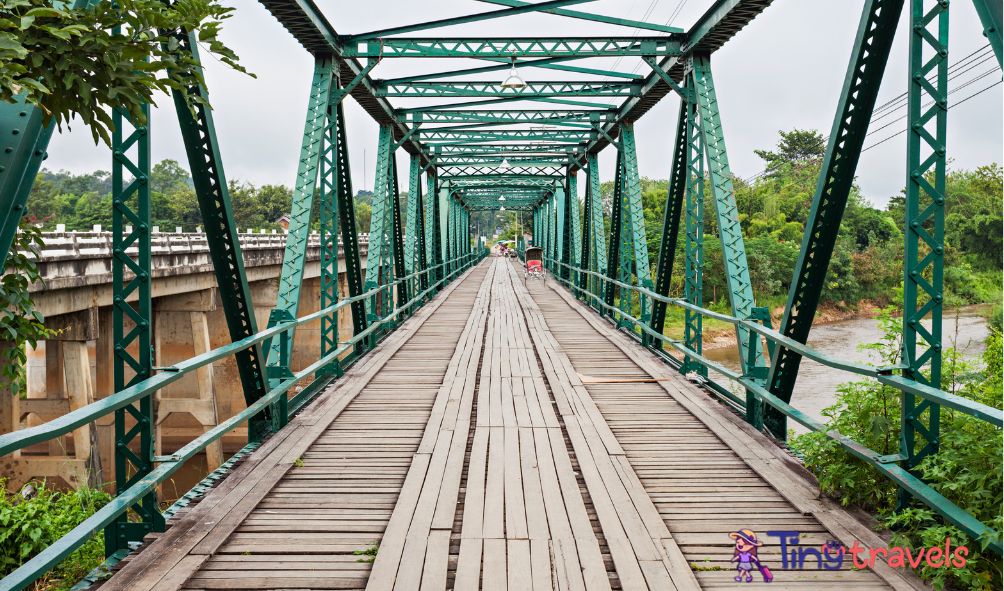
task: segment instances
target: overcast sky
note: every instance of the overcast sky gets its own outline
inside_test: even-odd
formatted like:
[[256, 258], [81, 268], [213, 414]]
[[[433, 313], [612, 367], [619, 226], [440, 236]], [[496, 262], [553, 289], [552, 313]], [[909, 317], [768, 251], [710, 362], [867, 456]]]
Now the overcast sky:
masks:
[[[862, 0], [778, 0], [711, 57], [732, 172], [745, 179], [761, 171], [763, 163], [752, 151], [775, 146], [779, 130], [814, 128], [829, 133], [862, 7]], [[226, 177], [258, 184], [293, 184], [314, 60], [257, 1], [236, 2], [236, 15], [225, 23], [222, 37], [257, 79], [229, 70], [202, 51]], [[380, 0], [356, 1], [316, 0], [339, 34], [350, 34], [490, 10], [493, 5], [467, 0]], [[1002, 160], [1002, 85], [997, 85], [949, 111], [948, 146], [953, 168], [973, 168]], [[469, 36], [535, 36], [633, 35], [634, 29], [541, 14], [519, 16], [411, 34]], [[637, 124], [637, 138], [640, 174], [652, 178], [668, 178], [679, 99], [669, 94]], [[878, 206], [903, 189], [905, 174], [905, 134], [900, 134], [863, 154], [856, 173], [864, 195]], [[709, 0], [602, 0], [573, 7], [579, 10], [689, 28], [713, 2]], [[46, 168], [79, 173], [111, 169], [111, 153], [104, 145], [94, 147], [90, 132], [79, 125], [52, 138]], [[348, 97], [346, 111], [354, 187], [372, 189], [378, 126]], [[152, 117], [153, 160], [174, 159], [188, 166], [171, 98], [161, 96]], [[987, 45], [971, 2], [952, 2], [950, 26], [951, 64]], [[882, 104], [906, 91], [907, 18], [905, 9], [877, 103]], [[468, 60], [387, 60], [374, 69], [373, 78], [391, 78], [413, 72], [476, 67], [487, 63]], [[950, 95], [950, 105], [1002, 80], [993, 57], [950, 80], [951, 89], [983, 76]], [[905, 108], [873, 124], [866, 148], [905, 129]], [[526, 80], [573, 80], [590, 78], [574, 73], [525, 68], [520, 70]], [[590, 60], [590, 66], [649, 74], [637, 60]], [[616, 154], [610, 146], [600, 154], [602, 180], [612, 180]], [[408, 179], [404, 151], [398, 158], [402, 179]], [[392, 98], [395, 107], [415, 106], [418, 102]]]

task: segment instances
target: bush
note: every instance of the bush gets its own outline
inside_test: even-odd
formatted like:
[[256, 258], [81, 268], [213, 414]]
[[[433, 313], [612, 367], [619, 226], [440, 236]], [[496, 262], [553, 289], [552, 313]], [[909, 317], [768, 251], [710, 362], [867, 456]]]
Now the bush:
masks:
[[[870, 465], [852, 456], [823, 434], [810, 433], [791, 438], [792, 448], [804, 455], [806, 467], [816, 475], [822, 492], [839, 499], [842, 505], [856, 504], [877, 514], [881, 523], [897, 532], [892, 545], [937, 546], [950, 536], [956, 546], [966, 545], [971, 550], [965, 567], [952, 570], [921, 567], [919, 574], [940, 590], [948, 584], [975, 591], [1001, 588], [1000, 558], [986, 547], [990, 540], [973, 540], [933, 511], [918, 503], [903, 512], [894, 513], [898, 488]], [[1001, 508], [1004, 501], [1004, 474], [1002, 432], [985, 422], [942, 407], [939, 453], [924, 459], [918, 467], [925, 482], [952, 502], [998, 532], [1003, 528]], [[895, 454], [899, 450], [901, 392], [870, 380], [842, 384], [838, 388], [838, 403], [822, 411], [829, 427], [881, 454]], [[945, 349], [941, 389], [1001, 409], [1002, 373], [1000, 332], [992, 332], [981, 360], [975, 364], [966, 361], [954, 349]], [[885, 336], [880, 343], [863, 346], [877, 352], [885, 365], [898, 362], [902, 323], [887, 308], [879, 321]]]
[[[55, 491], [43, 484], [39, 486], [36, 497], [29, 500], [24, 499], [16, 492], [10, 494], [6, 489], [6, 480], [0, 480], [0, 575], [5, 576], [55, 542], [112, 500], [110, 494], [97, 489], [82, 488], [65, 492]], [[61, 591], [69, 589], [104, 560], [104, 532], [100, 532], [59, 563], [49, 574], [45, 584], [39, 587], [48, 591]]]

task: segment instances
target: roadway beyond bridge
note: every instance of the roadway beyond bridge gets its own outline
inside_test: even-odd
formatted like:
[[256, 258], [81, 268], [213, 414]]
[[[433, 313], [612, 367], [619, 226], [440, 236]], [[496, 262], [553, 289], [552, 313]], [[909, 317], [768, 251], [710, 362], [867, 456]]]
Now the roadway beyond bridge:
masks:
[[[127, 559], [100, 591], [191, 589], [508, 589], [512, 590], [705, 589], [736, 587], [731, 532], [751, 529], [763, 544], [758, 554], [775, 578], [770, 589], [918, 589], [919, 582], [877, 560], [872, 569], [853, 569], [849, 553], [838, 568], [808, 552], [802, 569], [783, 567], [779, 531], [792, 532], [784, 542], [818, 550], [828, 540], [874, 548], [887, 544], [863, 521], [818, 494], [816, 482], [794, 458], [551, 281], [525, 284], [520, 264], [490, 258], [463, 274], [260, 446], [198, 503], [175, 514], [166, 533], [147, 535], [145, 547]], [[374, 562], [360, 553], [379, 546]]]

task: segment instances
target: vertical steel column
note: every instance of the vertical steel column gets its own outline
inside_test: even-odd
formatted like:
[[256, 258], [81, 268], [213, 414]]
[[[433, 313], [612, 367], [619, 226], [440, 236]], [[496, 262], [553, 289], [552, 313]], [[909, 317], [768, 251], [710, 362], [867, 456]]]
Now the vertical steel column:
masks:
[[[569, 254], [571, 250], [570, 246], [568, 242], [570, 231], [568, 199], [565, 186], [557, 188], [555, 195], [556, 220], [555, 223], [555, 245], [556, 249], [555, 258], [555, 262], [562, 262], [567, 264]], [[555, 267], [560, 277], [568, 277], [567, 269], [556, 264]]]
[[[393, 209], [391, 164], [392, 160], [393, 128], [389, 124], [380, 126], [377, 161], [375, 175], [373, 201], [364, 291], [369, 291], [392, 281], [393, 267]], [[385, 305], [387, 294], [382, 292], [369, 298], [367, 305], [367, 318], [369, 322], [379, 321], [386, 314]]]
[[[344, 95], [344, 90], [339, 89], [337, 97], [332, 91], [332, 100], [329, 104], [320, 168], [322, 198], [320, 212], [322, 230], [331, 233], [331, 250], [322, 261], [322, 273], [327, 273], [327, 282], [322, 278], [322, 300], [332, 305], [338, 301], [338, 249], [336, 236], [340, 229], [344, 265], [349, 296], [354, 297], [363, 294], [363, 276], [351, 178], [351, 171], [343, 106], [339, 98]], [[354, 334], [360, 334], [367, 326], [365, 303], [360, 300], [350, 304]], [[337, 315], [328, 320], [330, 331], [325, 337], [337, 348]], [[355, 355], [362, 355], [366, 349], [366, 344], [361, 342], [356, 345]], [[339, 83], [337, 75], [333, 83]], [[322, 334], [325, 325], [322, 320]]]
[[[690, 104], [686, 101], [681, 101], [674, 147], [672, 165], [665, 208], [659, 256], [654, 291], [663, 296], [668, 296], [672, 277], [682, 208], [688, 184], [688, 163], [687, 116]], [[663, 334], [667, 306], [666, 302], [654, 301], [653, 305], [651, 327], [656, 333]], [[663, 349], [663, 341], [655, 340], [652, 344], [659, 349]]]
[[[232, 343], [256, 334], [257, 326], [227, 184], [215, 132], [212, 111], [202, 103], [188, 103], [180, 93], [174, 92], [174, 101], [205, 228], [223, 309]], [[259, 344], [235, 354], [246, 402], [249, 406], [264, 396], [266, 392], [264, 357]], [[264, 411], [248, 422], [249, 440], [259, 440], [268, 426], [269, 411]], [[199, 61], [197, 41], [187, 34], [178, 34], [174, 37], [178, 40], [181, 55], [190, 52], [193, 59]], [[206, 89], [193, 82], [188, 94], [207, 97]]]
[[[396, 161], [396, 151], [392, 150], [390, 157], [390, 162], [392, 182], [392, 247], [393, 259], [394, 279], [407, 276], [406, 269], [403, 236], [403, 226], [400, 203], [400, 196], [398, 172]], [[396, 287], [397, 303], [390, 307], [394, 309], [410, 300], [411, 291], [407, 282], [400, 282]], [[395, 325], [403, 319], [398, 317], [394, 324]]]
[[439, 237], [443, 267], [442, 278], [448, 277], [450, 271], [448, 261], [450, 260], [449, 253], [449, 240], [451, 235], [450, 222], [450, 202], [451, 198], [450, 189], [441, 187], [438, 194], [438, 220], [441, 233]]
[[974, 0], [974, 5], [983, 26], [983, 34], [988, 40], [997, 58], [999, 67], [1004, 68], [1004, 42], [1002, 42], [1002, 36], [1004, 32], [1004, 11], [1000, 0]]
[[[569, 169], [567, 175], [566, 188], [566, 208], [568, 215], [566, 226], [566, 233], [568, 234], [566, 264], [573, 266], [579, 266], [582, 254], [581, 233], [581, 225], [577, 183], [578, 171], [573, 171]], [[579, 285], [581, 274], [577, 273], [571, 278]]]
[[[590, 203], [590, 235], [586, 238], [589, 242], [588, 246], [590, 253], [590, 265], [589, 270], [598, 273], [607, 273], [607, 249], [603, 217], [602, 194], [599, 176], [598, 153], [589, 153], [587, 157], [587, 198]], [[592, 277], [590, 292], [598, 298], [602, 297], [603, 285], [599, 278]]]
[[[940, 389], [941, 379], [945, 188], [948, 94], [948, 49], [949, 21], [948, 2], [942, 1], [911, 0], [911, 32], [909, 48], [907, 166], [904, 236], [906, 240], [904, 273], [902, 362], [905, 377]], [[914, 395], [904, 392], [901, 419], [900, 454], [904, 456], [903, 468], [913, 470], [926, 457], [938, 452], [940, 433], [940, 405], [925, 400], [918, 405]], [[911, 496], [905, 489], [900, 489], [897, 508], [904, 509], [908, 506]], [[931, 314], [931, 330], [926, 329], [921, 320]], [[929, 106], [922, 104], [924, 92], [932, 99]], [[928, 416], [927, 425], [922, 421], [925, 411]], [[920, 339], [927, 348], [917, 348]]]
[[[829, 138], [793, 277], [779, 332], [800, 343], [806, 343], [819, 302], [844, 211], [854, 179], [856, 167], [866, 135], [903, 6], [905, 0], [869, 0], [864, 6]], [[801, 355], [778, 345], [773, 352], [768, 382], [771, 393], [786, 402], [790, 402], [798, 373]], [[786, 416], [769, 407], [765, 415], [765, 425], [777, 438], [784, 439], [786, 435]]]
[[[617, 156], [615, 180], [613, 186], [613, 193], [610, 224], [610, 239], [607, 260], [606, 277], [611, 280], [619, 280], [618, 270], [621, 262], [622, 218], [622, 172], [623, 168], [622, 153], [618, 149]], [[604, 301], [607, 306], [613, 306], [617, 287], [609, 281], [605, 284]], [[601, 315], [608, 313], [609, 309], [601, 310]]]
[[[618, 204], [621, 222], [618, 273], [618, 280], [625, 284], [631, 285], [633, 272], [633, 257], [637, 246], [634, 241], [633, 218], [631, 211], [629, 192], [627, 185], [624, 151], [620, 151], [618, 162], [620, 166], [620, 171], [618, 176], [619, 190]], [[628, 289], [620, 289], [618, 306], [621, 311], [628, 314], [632, 312], [633, 291]], [[618, 327], [627, 327], [631, 325], [622, 318], [617, 322]]]
[[[685, 254], [684, 298], [690, 303], [702, 307], [704, 220], [703, 206], [704, 198], [704, 137], [701, 130], [700, 110], [696, 103], [688, 103], [685, 107], [687, 112], [686, 143], [686, 181]], [[703, 351], [703, 317], [698, 313], [686, 309], [685, 318], [684, 345], [699, 354]], [[696, 372], [707, 377], [707, 368], [686, 355], [680, 369], [682, 373]]]
[[[268, 327], [274, 326], [277, 319], [284, 311], [287, 318], [297, 318], [299, 302], [310, 232], [310, 222], [318, 176], [322, 139], [325, 130], [333, 69], [331, 57], [316, 58], [301, 146], [299, 161], [292, 199], [289, 225], [281, 272], [276, 306], [268, 321]], [[289, 368], [280, 365], [279, 339], [270, 339], [263, 344], [263, 349], [267, 351], [267, 371], [271, 386], [276, 385], [276, 381], [293, 376]], [[294, 331], [290, 330], [286, 339], [289, 349], [286, 353], [287, 360], [291, 357]]]
[[[421, 232], [422, 223], [421, 184], [421, 176], [422, 168], [420, 155], [413, 154], [410, 161], [409, 188], [407, 206], [407, 229], [405, 233], [405, 258], [406, 266], [405, 271], [408, 275], [424, 269], [420, 253], [422, 249]], [[421, 280], [411, 281], [414, 293], [419, 293], [421, 289]]]
[[[701, 127], [710, 174], [720, 240], [733, 316], [745, 319], [753, 318], [755, 305], [731, 173], [729, 166], [718, 102], [711, 70], [709, 54], [695, 53], [692, 57], [693, 77], [698, 105], [700, 109]], [[749, 329], [737, 326], [737, 338], [744, 374], [759, 379], [767, 379], [767, 370], [759, 336], [751, 339]], [[752, 392], [747, 391], [747, 421], [759, 429], [762, 419], [762, 403], [758, 402]], [[750, 356], [747, 350], [754, 347], [754, 355]], [[750, 358], [755, 359], [752, 368], [748, 362]]]
[[[42, 163], [46, 156], [46, 150], [55, 126], [53, 121], [48, 127], [42, 124], [43, 113], [41, 108], [19, 102], [15, 104], [0, 104], [0, 129], [5, 131], [0, 142], [3, 148], [0, 152], [0, 251], [6, 256], [14, 239], [32, 187]], [[14, 100], [24, 100], [21, 96]]]
[[[442, 262], [439, 191], [437, 187], [436, 178], [433, 174], [428, 174], [427, 179], [429, 204], [427, 208], [426, 231], [427, 259], [430, 266], [440, 265]], [[436, 267], [436, 271], [431, 277], [436, 281], [440, 280], [443, 275], [442, 267]]]
[[[623, 121], [621, 125], [620, 141], [623, 154], [624, 173], [623, 177], [627, 217], [630, 222], [630, 226], [634, 266], [628, 273], [628, 279], [632, 271], [635, 276], [638, 286], [649, 289], [653, 287], [645, 226], [635, 138], [633, 122]], [[650, 312], [647, 299], [638, 294], [640, 309], [639, 319], [646, 324], [650, 321]]]
[[[113, 301], [114, 387], [117, 392], [151, 377], [153, 353], [152, 345], [150, 188], [149, 179], [151, 168], [149, 126], [133, 126], [133, 130], [126, 138], [123, 131], [126, 123], [132, 124], [127, 115], [116, 109], [113, 113], [113, 225]], [[115, 459], [116, 491], [124, 491], [150, 473], [154, 466], [154, 427], [152, 395], [115, 412]], [[105, 528], [105, 545], [106, 555], [129, 547], [129, 542], [139, 542], [148, 533], [165, 530], [165, 523], [157, 503], [157, 495], [154, 490], [131, 509], [140, 517], [138, 521], [130, 521], [128, 513], [121, 515]], [[127, 413], [135, 423], [127, 430]], [[124, 185], [126, 174], [134, 178], [128, 185]], [[149, 107], [144, 105], [143, 110], [149, 123]], [[135, 147], [135, 160], [126, 154]], [[129, 447], [138, 442], [138, 455]], [[131, 258], [129, 250], [134, 246], [136, 259]], [[134, 325], [126, 332], [126, 319]], [[135, 357], [129, 350], [134, 345], [136, 349]], [[135, 309], [129, 301], [134, 297], [136, 301]], [[134, 373], [128, 380], [126, 370]]]
[[[582, 225], [580, 236], [581, 241], [577, 248], [576, 262], [581, 269], [589, 271], [594, 259], [591, 255], [590, 248], [591, 244], [590, 240], [592, 231], [591, 216], [592, 218], [591, 208], [590, 189], [587, 175]], [[590, 290], [592, 283], [592, 276], [588, 275], [584, 273], [580, 273], [576, 283], [582, 290]], [[577, 291], [575, 296], [587, 302], [588, 299], [583, 291]]]

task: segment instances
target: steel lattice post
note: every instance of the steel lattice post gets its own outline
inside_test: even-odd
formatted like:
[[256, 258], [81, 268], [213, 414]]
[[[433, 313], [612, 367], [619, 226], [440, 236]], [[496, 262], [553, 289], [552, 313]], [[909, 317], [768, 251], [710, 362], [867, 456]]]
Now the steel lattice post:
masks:
[[[555, 260], [562, 263], [568, 264], [571, 250], [569, 242], [570, 236], [570, 210], [567, 192], [567, 181], [564, 186], [557, 189], [556, 194], [556, 243], [557, 251]], [[569, 275], [567, 268], [556, 265], [559, 276], [567, 279]]]
[[[628, 272], [629, 284], [631, 271], [636, 276], [636, 285], [649, 289], [653, 288], [646, 233], [644, 223], [644, 213], [641, 194], [641, 187], [633, 122], [624, 121], [621, 125], [621, 145], [623, 153], [624, 175], [624, 196], [627, 207], [625, 216], [629, 221], [631, 246], [634, 266]], [[640, 309], [639, 319], [646, 324], [650, 321], [650, 313], [646, 298], [638, 294]]]
[[[703, 206], [704, 200], [704, 141], [701, 129], [700, 111], [697, 104], [690, 103], [685, 106], [687, 112], [686, 137], [686, 181], [685, 253], [684, 297], [690, 303], [696, 306], [702, 307], [704, 222]], [[685, 318], [684, 343], [686, 347], [700, 354], [703, 348], [703, 318], [701, 314], [686, 309]], [[694, 371], [707, 377], [707, 368], [685, 356], [681, 370], [684, 374]]]
[[[941, 387], [945, 188], [948, 93], [948, 51], [949, 21], [948, 3], [943, 1], [911, 0], [911, 32], [909, 48], [907, 168], [904, 235], [905, 239], [903, 338], [902, 357], [905, 377], [937, 388]], [[901, 417], [900, 454], [904, 456], [903, 468], [913, 471], [924, 458], [938, 452], [940, 435], [940, 405], [925, 400], [918, 404], [913, 394], [904, 391]], [[897, 508], [904, 509], [909, 504], [910, 494], [901, 488]], [[930, 313], [931, 329], [924, 328], [922, 321]], [[932, 101], [923, 105], [925, 92]], [[927, 347], [917, 348], [918, 339]], [[923, 421], [925, 412], [929, 416], [926, 426]]]
[[[292, 199], [289, 225], [275, 310], [285, 312], [288, 318], [297, 318], [308, 242], [310, 234], [310, 222], [319, 170], [322, 139], [326, 124], [333, 69], [331, 59], [326, 57], [316, 59], [310, 92], [297, 172]], [[266, 341], [264, 348], [267, 352], [267, 371], [271, 386], [293, 375], [289, 367], [280, 366], [279, 339]], [[286, 359], [291, 357], [294, 331], [288, 331]], [[279, 314], [271, 314], [268, 327], [274, 326]]]
[[[587, 174], [587, 179], [585, 193], [585, 198], [583, 206], [583, 217], [580, 237], [581, 243], [577, 248], [578, 252], [576, 261], [580, 269], [589, 270], [593, 262], [594, 257], [591, 256], [590, 248], [591, 244], [590, 240], [592, 231], [591, 219], [590, 192]], [[592, 276], [588, 275], [584, 273], [580, 273], [576, 284], [583, 290], [591, 291], [592, 281]], [[588, 299], [583, 291], [577, 291], [575, 296], [585, 301]]]
[[[391, 199], [392, 209], [391, 213], [392, 219], [392, 246], [394, 278], [406, 277], [406, 268], [403, 235], [404, 230], [402, 221], [398, 172], [396, 161], [396, 153], [392, 151], [390, 157], [390, 162], [392, 182], [392, 192]], [[395, 308], [410, 300], [410, 290], [407, 282], [401, 282], [396, 286], [397, 296], [397, 303], [390, 307]], [[395, 323], [400, 322], [400, 317]]]
[[[393, 179], [391, 171], [391, 155], [393, 143], [393, 128], [389, 125], [381, 125], [378, 142], [378, 153], [375, 176], [366, 275], [364, 290], [369, 291], [392, 281], [393, 265]], [[386, 314], [385, 303], [388, 295], [382, 292], [369, 298], [367, 309], [367, 318], [370, 323], [379, 320]]]
[[[801, 343], [806, 343], [820, 299], [833, 249], [837, 241], [840, 224], [853, 183], [856, 167], [874, 108], [902, 9], [905, 0], [870, 0], [864, 6], [839, 103], [835, 115], [814, 196], [780, 328], [783, 335]], [[771, 393], [783, 401], [790, 403], [802, 356], [778, 345], [774, 350], [768, 381]], [[786, 416], [772, 408], [767, 408], [764, 425], [779, 439], [786, 437]]]
[[[426, 264], [424, 233], [424, 216], [422, 198], [422, 186], [421, 179], [422, 169], [421, 156], [417, 155], [411, 155], [409, 181], [409, 189], [407, 205], [407, 229], [405, 235], [405, 251], [406, 271], [409, 275], [426, 269]], [[411, 280], [412, 293], [420, 293], [427, 288], [426, 275]]]
[[[187, 153], [195, 190], [199, 203], [223, 309], [232, 343], [256, 334], [257, 326], [227, 184], [223, 168], [211, 110], [204, 103], [188, 102], [177, 90], [173, 96], [181, 130]], [[249, 406], [266, 395], [263, 352], [259, 344], [234, 354], [246, 401]], [[270, 426], [266, 423], [271, 412], [265, 411], [248, 422], [249, 439], [256, 442]], [[198, 61], [197, 42], [188, 35], [179, 33], [176, 37], [182, 54], [190, 52], [194, 60]], [[198, 85], [189, 87], [189, 95], [207, 97], [206, 89]]]
[[427, 211], [426, 229], [427, 235], [427, 258], [430, 266], [437, 266], [434, 277], [437, 282], [444, 276], [442, 267], [437, 267], [443, 262], [442, 255], [440, 209], [440, 197], [435, 176], [430, 174], [427, 178], [429, 205]]
[[[568, 253], [565, 258], [565, 262], [571, 266], [575, 266], [579, 264], [581, 257], [581, 242], [580, 238], [581, 228], [577, 182], [577, 171], [568, 170], [566, 185], [566, 209], [568, 213], [566, 228], [568, 236], [566, 241]], [[580, 284], [581, 275], [577, 273], [570, 277], [576, 284]]]
[[[694, 54], [692, 58], [693, 78], [701, 119], [701, 128], [709, 170], [723, 260], [725, 264], [729, 295], [733, 316], [745, 319], [753, 318], [755, 304], [735, 197], [731, 170], [729, 166], [718, 102], [711, 70], [709, 54]], [[744, 374], [756, 379], [767, 379], [767, 370], [759, 336], [751, 340], [749, 330], [737, 325], [737, 338]], [[752, 392], [747, 391], [747, 421], [759, 429], [762, 419], [762, 403], [758, 402]], [[754, 365], [749, 367], [748, 347], [754, 347]]]
[[[43, 112], [41, 108], [19, 102], [14, 104], [0, 103], [0, 129], [8, 130], [3, 139], [4, 144], [0, 154], [0, 235], [0, 252], [9, 252], [26, 205], [34, 181], [45, 157], [47, 147], [55, 126], [55, 121], [46, 126], [42, 124]], [[23, 101], [23, 97], [17, 96], [14, 100]]]
[[[125, 137], [124, 129], [130, 118], [117, 109], [113, 113], [113, 225], [113, 298], [114, 386], [117, 393], [152, 376], [153, 352], [151, 340], [152, 329], [151, 282], [150, 172], [151, 168], [149, 126], [134, 126], [132, 132]], [[149, 474], [154, 468], [154, 420], [152, 395], [115, 412], [115, 445], [114, 449], [116, 486], [118, 492], [124, 491]], [[120, 516], [107, 526], [105, 532], [106, 556], [129, 547], [129, 543], [141, 541], [146, 534], [157, 531], [165, 531], [165, 523], [158, 506], [156, 492], [151, 492], [132, 508], [139, 517], [139, 521], [130, 521], [128, 513]], [[127, 414], [135, 423], [127, 430]], [[143, 105], [143, 110], [149, 122], [149, 106]], [[127, 153], [135, 147], [136, 156], [132, 159]], [[129, 446], [138, 442], [138, 454]], [[134, 179], [125, 186], [125, 175]], [[130, 248], [135, 248], [135, 261], [130, 254]], [[134, 296], [136, 300], [135, 308], [129, 302]], [[133, 325], [127, 332], [127, 320]], [[127, 380], [127, 371], [133, 374]]]
[[[609, 280], [619, 280], [618, 270], [621, 260], [622, 222], [623, 213], [621, 191], [622, 193], [622, 172], [623, 168], [622, 155], [619, 150], [617, 156], [615, 180], [613, 184], [613, 193], [611, 209], [610, 230], [610, 240], [608, 249], [606, 275]], [[604, 301], [607, 306], [613, 307], [617, 289], [613, 281], [608, 281], [605, 286]], [[600, 313], [606, 314], [609, 308]]]
[[[599, 178], [598, 154], [590, 152], [587, 156], [587, 170], [588, 174], [587, 187], [587, 198], [590, 202], [590, 225], [591, 231], [588, 237], [590, 253], [590, 265], [589, 270], [598, 273], [607, 273], [607, 246], [605, 236], [605, 228], [603, 218], [602, 195], [601, 186]], [[598, 298], [604, 296], [601, 292], [603, 286], [598, 278], [594, 277], [591, 280], [591, 293]]]
[[[674, 267], [682, 207], [688, 187], [688, 149], [687, 132], [689, 103], [681, 101], [674, 147], [672, 165], [665, 208], [659, 256], [654, 291], [663, 296], [668, 296]], [[653, 304], [651, 328], [659, 334], [663, 333], [667, 308], [666, 302], [656, 301]], [[663, 341], [657, 340], [652, 344], [659, 349], [663, 349]]]

